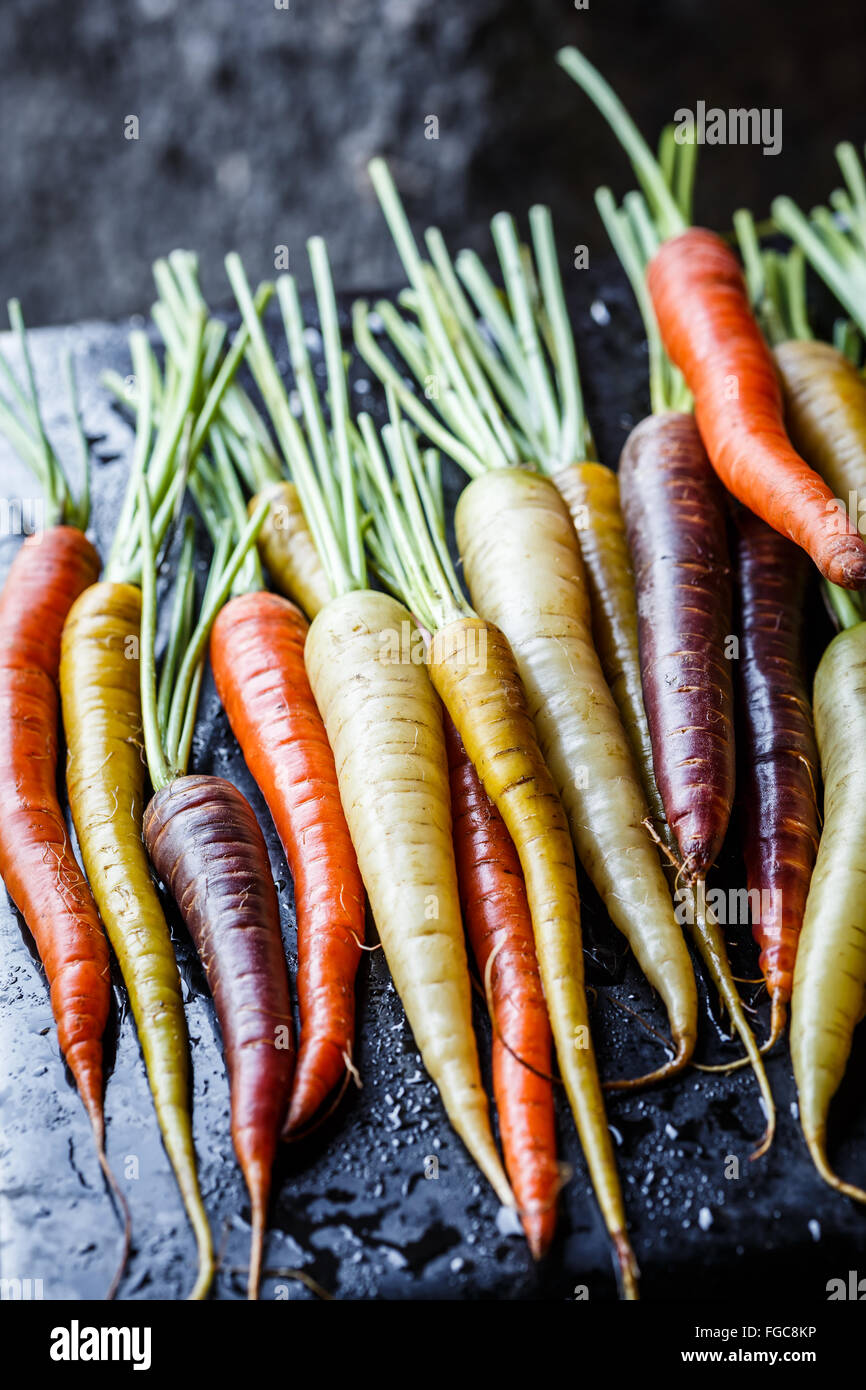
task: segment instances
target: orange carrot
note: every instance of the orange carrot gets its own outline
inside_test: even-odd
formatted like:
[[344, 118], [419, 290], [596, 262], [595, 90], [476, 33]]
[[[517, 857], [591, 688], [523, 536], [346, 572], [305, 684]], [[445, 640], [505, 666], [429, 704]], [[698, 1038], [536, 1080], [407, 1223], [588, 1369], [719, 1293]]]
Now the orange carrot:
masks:
[[344, 1074], [353, 1052], [355, 1013], [354, 986], [364, 932], [365, 901], [363, 886], [339, 795], [334, 759], [304, 665], [304, 647], [309, 625], [298, 609], [285, 598], [266, 592], [251, 592], [234, 597], [221, 611], [211, 634], [211, 660], [218, 693], [252, 774], [268, 804], [294, 880], [298, 930], [299, 967], [297, 984], [302, 1026], [297, 1068], [285, 1133], [303, 1129]]
[[27, 539], [14, 558], [0, 597], [0, 875], [34, 939], [47, 978], [60, 1047], [90, 1120], [100, 1166], [124, 1218], [124, 1238], [121, 1259], [107, 1296], [113, 1298], [124, 1269], [130, 1246], [130, 1218], [127, 1204], [108, 1165], [105, 1150], [102, 1038], [110, 1007], [109, 948], [90, 888], [72, 851], [57, 788], [60, 650], [64, 622], [75, 600], [98, 579], [101, 559], [84, 534], [89, 520], [89, 455], [81, 425], [71, 355], [65, 358], [65, 374], [83, 467], [82, 493], [75, 499], [62, 465], [45, 432], [20, 304], [9, 302], [9, 319], [18, 340], [24, 371], [23, 389], [1, 355], [0, 362], [17, 406], [0, 400], [0, 427], [39, 482], [45, 497], [46, 530]]
[[797, 454], [785, 431], [781, 391], [772, 357], [753, 316], [739, 263], [733, 251], [715, 233], [693, 227], [663, 244], [648, 267], [647, 279], [665, 348], [685, 377], [695, 397], [695, 416], [712, 465], [729, 490], [759, 516], [809, 553], [824, 577], [841, 586], [855, 589], [866, 584], [866, 546], [824, 480]]
[[101, 1151], [104, 1142], [102, 1036], [110, 1006], [108, 946], [89, 888], [73, 855], [57, 792], [58, 720], [58, 679], [61, 633], [66, 614], [78, 595], [97, 578], [100, 564], [97, 552], [79, 529], [61, 524], [27, 540], [17, 553], [0, 599], [0, 872], [35, 941], [47, 975], [60, 1046], [76, 1082]]
[[493, 1027], [493, 1082], [507, 1171], [516, 1196], [529, 1246], [536, 1260], [545, 1254], [555, 1231], [559, 1171], [557, 1166], [553, 1088], [551, 1081], [551, 1035], [536, 956], [531, 919], [519, 857], [504, 822], [485, 791], [453, 723], [446, 712], [444, 724], [449, 766], [456, 864], [463, 915], [478, 969], [485, 981], [490, 969], [490, 1004]]
[[575, 48], [561, 50], [558, 60], [598, 106], [628, 153], [649, 202], [651, 217], [644, 218], [644, 245], [654, 241], [657, 246], [647, 268], [646, 281], [665, 351], [684, 377], [695, 401], [695, 417], [711, 464], [729, 491], [770, 525], [805, 549], [826, 579], [848, 589], [866, 586], [866, 544], [836, 501], [829, 487], [795, 450], [785, 430], [781, 392], [773, 360], [751, 308], [744, 278], [736, 254], [716, 233], [687, 225], [689, 220], [637, 128], [608, 84]]

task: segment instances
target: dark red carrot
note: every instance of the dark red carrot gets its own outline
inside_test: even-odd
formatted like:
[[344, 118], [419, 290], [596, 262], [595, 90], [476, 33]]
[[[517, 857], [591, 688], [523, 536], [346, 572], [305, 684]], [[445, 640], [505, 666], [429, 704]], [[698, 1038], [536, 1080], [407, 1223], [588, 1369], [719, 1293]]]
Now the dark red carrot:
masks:
[[803, 675], [800, 650], [803, 609], [809, 566], [803, 553], [746, 509], [738, 512], [737, 566], [740, 598], [742, 646], [738, 666], [743, 699], [744, 845], [748, 889], [760, 894], [760, 913], [752, 928], [761, 950], [760, 962], [772, 1003], [770, 1047], [784, 1029], [787, 1003], [790, 999], [797, 945], [818, 845], [819, 826], [816, 790], [820, 775], [810, 701]]
[[288, 1097], [294, 1060], [288, 974], [281, 936], [278, 904], [264, 838], [248, 802], [232, 784], [218, 777], [190, 775], [174, 780], [156, 792], [145, 812], [143, 826], [145, 842], [155, 869], [175, 899], [203, 963], [222, 1032], [232, 1097], [232, 1140], [252, 1200], [253, 1252], [249, 1277], [250, 1290], [258, 1289], [262, 1236], [265, 1225], [272, 1167]]
[[553, 1089], [551, 1081], [551, 1034], [537, 962], [530, 914], [519, 858], [505, 824], [481, 784], [453, 722], [446, 713], [444, 721], [451, 790], [454, 844], [461, 903], [467, 932], [481, 978], [486, 980], [490, 958], [490, 1003], [493, 1026], [493, 1082], [506, 1166], [532, 1253], [537, 1260], [547, 1251], [554, 1233], [560, 1176], [557, 1162]]
[[355, 1017], [354, 986], [364, 932], [365, 904], [364, 891], [340, 799], [334, 759], [307, 675], [303, 654], [309, 624], [289, 600], [265, 591], [233, 597], [221, 612], [211, 633], [210, 654], [217, 690], [254, 779], [262, 790], [281, 840], [294, 881], [298, 931], [299, 966], [297, 984], [301, 1017], [301, 1040], [296, 1078], [286, 1123], [286, 1134], [298, 1131], [308, 1123], [345, 1073], [353, 1052]]
[[701, 878], [714, 863], [726, 833], [732, 805], [735, 774], [731, 667], [724, 646], [732, 631], [731, 584], [724, 495], [709, 463], [692, 416], [674, 412], [645, 418], [630, 434], [620, 459], [620, 488], [638, 595], [639, 640], [644, 693], [653, 751], [654, 773], [688, 878]]
[[712, 914], [703, 905], [703, 882], [722, 845], [729, 822], [734, 793], [735, 761], [731, 651], [725, 650], [732, 635], [732, 593], [724, 493], [708, 462], [693, 416], [672, 412], [646, 418], [630, 434], [620, 459], [620, 487], [637, 592], [640, 662], [656, 779], [681, 862], [677, 899], [696, 917], [698, 946], [714, 975], [756, 1075], [767, 1120], [764, 1137], [753, 1158], [767, 1151], [775, 1129], [775, 1108], [763, 1065], [732, 980], [722, 934]]

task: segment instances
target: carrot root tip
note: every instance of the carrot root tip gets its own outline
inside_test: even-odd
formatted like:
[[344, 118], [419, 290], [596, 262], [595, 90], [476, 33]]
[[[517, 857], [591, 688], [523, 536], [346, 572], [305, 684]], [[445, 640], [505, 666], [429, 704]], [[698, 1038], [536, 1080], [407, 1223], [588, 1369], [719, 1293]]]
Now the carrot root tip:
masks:
[[833, 1189], [861, 1204], [866, 1204], [866, 1193], [863, 1189], [840, 1178], [830, 1166], [826, 1151], [826, 1135], [821, 1131], [818, 1135], [805, 1133], [807, 1145], [815, 1166], [822, 1179]]
[[775, 1046], [783, 1034], [786, 1026], [787, 1018], [787, 1007], [786, 1000], [778, 994], [772, 997], [770, 1032], [768, 1038], [761, 1048], [763, 1054], [769, 1053]]
[[691, 1059], [695, 1043], [694, 1038], [680, 1036], [676, 1041], [676, 1054], [660, 1067], [640, 1077], [607, 1081], [603, 1082], [603, 1089], [610, 1091], [633, 1091], [666, 1080], [682, 1071]]
[[620, 1286], [623, 1299], [627, 1301], [637, 1301], [639, 1297], [638, 1283], [640, 1275], [640, 1271], [628, 1237], [624, 1231], [613, 1232], [611, 1237], [616, 1255]]

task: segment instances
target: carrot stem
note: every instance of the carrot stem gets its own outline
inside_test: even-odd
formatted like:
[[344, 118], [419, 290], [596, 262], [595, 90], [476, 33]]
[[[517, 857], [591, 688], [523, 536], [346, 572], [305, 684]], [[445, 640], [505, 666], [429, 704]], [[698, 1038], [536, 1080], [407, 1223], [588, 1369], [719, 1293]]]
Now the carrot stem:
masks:
[[608, 83], [587, 59], [575, 47], [566, 47], [557, 52], [557, 61], [597, 106], [625, 150], [650, 204], [664, 240], [682, 231], [689, 225], [667, 183], [661, 168], [627, 111]]
[[828, 581], [822, 580], [823, 591], [838, 630], [844, 630], [856, 626], [863, 621], [863, 614], [859, 606], [859, 596]]
[[837, 244], [834, 251], [825, 226], [823, 233], [818, 230], [820, 223], [808, 220], [790, 197], [775, 198], [771, 208], [773, 217], [780, 230], [786, 233], [803, 251], [807, 259], [854, 321], [862, 333], [866, 334], [866, 259], [844, 267]]
[[[200, 688], [205, 650], [214, 620], [227, 599], [236, 576], [260, 530], [270, 505], [265, 499], [259, 503], [232, 551], [230, 526], [227, 522], [220, 542], [216, 546], [197, 624], [191, 635], [187, 635], [188, 619], [185, 593], [187, 582], [182, 571], [177, 585], [168, 653], [170, 662], [177, 672], [172, 681], [165, 682], [158, 696], [155, 655], [157, 605], [156, 594], [156, 563], [151, 511], [146, 480], [141, 479], [139, 489], [142, 598], [141, 640], [141, 694], [145, 751], [154, 792], [186, 773]], [[170, 701], [166, 692], [173, 685]]]
[[[234, 252], [225, 258], [226, 269], [241, 312], [250, 332], [247, 359], [265, 402], [280, 444], [301, 497], [303, 508], [334, 595], [348, 593], [359, 587], [360, 577], [353, 574], [348, 556], [334, 527], [330, 512], [301, 430], [292, 413], [285, 390], [260, 322], [255, 312], [247, 278], [239, 257]], [[281, 286], [278, 290], [288, 339], [297, 299], [297, 292], [291, 277], [280, 277]]]
[[0, 367], [23, 419], [19, 418], [14, 407], [0, 396], [0, 430], [35, 476], [44, 493], [46, 522], [48, 526], [66, 523], [85, 532], [89, 519], [89, 450], [81, 426], [74, 372], [68, 350], [63, 356], [63, 369], [69, 394], [71, 416], [83, 463], [82, 489], [79, 498], [75, 498], [60, 459], [49, 440], [42, 416], [25, 325], [19, 301], [13, 298], [8, 304], [10, 325], [17, 339], [23, 362], [26, 389], [19, 384], [4, 355], [0, 352]]
[[383, 160], [373, 160], [368, 168], [411, 285], [399, 300], [418, 320], [409, 323], [393, 304], [375, 305], [389, 336], [428, 398], [436, 402], [435, 413], [418, 399], [372, 337], [366, 303], [356, 303], [353, 316], [355, 336], [361, 354], [383, 382], [393, 390], [403, 411], [472, 478], [489, 469], [527, 462], [551, 474], [594, 451], [582, 401], [578, 366], [557, 259], [550, 210], [539, 204], [529, 211], [534, 258], [519, 240], [514, 219], [500, 212], [490, 224], [507, 294], [502, 296], [474, 253], [462, 251], [453, 265], [439, 229], [428, 227], [425, 238], [433, 264], [422, 260], [392, 178]]
[[186, 643], [191, 629], [195, 586], [194, 563], [195, 528], [191, 517], [186, 517], [182, 547], [176, 570], [173, 608], [166, 651], [163, 661], [157, 691], [157, 716], [159, 728], [164, 738], [167, 723], [172, 689], [182, 650]]
[[142, 558], [141, 580], [142, 602], [140, 648], [140, 659], [143, 733], [149, 771], [154, 791], [167, 784], [174, 775], [166, 757], [159, 722], [155, 657], [154, 650], [156, 630], [156, 564], [151, 525], [151, 512], [146, 481], [143, 477], [139, 482], [139, 503], [141, 515], [141, 536]]
[[207, 587], [196, 626], [188, 642], [179, 670], [171, 703], [166, 736], [166, 753], [178, 770], [177, 775], [182, 774], [186, 769], [203, 662], [210, 632], [217, 615], [229, 596], [236, 576], [258, 535], [270, 505], [266, 498], [259, 502], [234, 548], [229, 554], [232, 533], [227, 529], [225, 544], [226, 555], [215, 552]]

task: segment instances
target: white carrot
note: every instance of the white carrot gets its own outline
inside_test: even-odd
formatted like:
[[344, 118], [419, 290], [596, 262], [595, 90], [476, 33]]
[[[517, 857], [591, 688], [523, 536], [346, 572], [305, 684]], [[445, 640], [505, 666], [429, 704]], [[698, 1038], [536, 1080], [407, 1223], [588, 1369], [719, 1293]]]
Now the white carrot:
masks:
[[[373, 338], [364, 305], [356, 305], [354, 319], [358, 349], [427, 435], [473, 477], [458, 503], [457, 534], [467, 583], [478, 613], [504, 631], [516, 658], [544, 755], [567, 813], [577, 853], [650, 982], [665, 1001], [675, 1045], [674, 1058], [645, 1081], [685, 1067], [696, 1043], [697, 1007], [694, 974], [657, 852], [645, 826], [649, 814], [632, 750], [592, 642], [589, 589], [571, 517], [553, 481], [535, 470], [533, 463], [555, 476], [593, 450], [583, 411], [573, 341], [563, 305], [548, 211], [534, 207], [531, 216], [540, 284], [529, 278], [511, 219], [500, 213], [493, 225], [508, 292], [507, 308], [473, 256], [462, 252], [454, 268], [435, 228], [426, 233], [433, 266], [422, 261], [386, 165], [374, 160], [370, 170], [412, 287], [405, 299], [417, 315], [423, 336], [390, 305], [376, 305], [392, 338], [417, 376], [436, 385], [425, 393], [435, 405], [435, 412], [416, 397]], [[489, 336], [482, 335], [475, 312], [483, 313]]]
[[[442, 535], [442, 519], [428, 482], [412, 431], [400, 417], [395, 398], [389, 390], [390, 423], [382, 432], [383, 451], [369, 415], [359, 418], [370, 524], [367, 542], [388, 583], [415, 610], [431, 637], [425, 656], [431, 677], [485, 788], [510, 833], [523, 871], [541, 977], [561, 1072], [598, 1200], [612, 1240], [624, 1296], [637, 1297], [637, 1268], [627, 1234], [623, 1202], [590, 1032], [585, 988], [575, 859], [566, 817], [538, 743], [514, 656], [502, 631], [477, 615], [463, 599]], [[393, 481], [385, 462], [385, 450], [391, 462]]]
[[866, 895], [864, 891], [864, 859], [866, 855], [866, 803], [863, 796], [864, 752], [866, 745], [866, 629], [848, 595], [838, 591], [852, 625], [835, 637], [819, 663], [814, 689], [814, 716], [824, 784], [824, 823], [798, 947], [792, 992], [790, 1040], [802, 1129], [817, 1170], [828, 1183], [846, 1195], [866, 1203], [866, 1191], [841, 1180], [830, 1167], [827, 1155], [827, 1120], [830, 1103], [844, 1075], [856, 1025], [863, 1016], [866, 997]]
[[[311, 458], [310, 433], [322, 441], [318, 402], [307, 393], [304, 400], [306, 436], [294, 417], [272, 355], [260, 325], [239, 258], [227, 257], [227, 269], [250, 335], [249, 360], [291, 471], [333, 595], [311, 625], [305, 652], [310, 680], [335, 756], [341, 798], [383, 948], [424, 1064], [437, 1086], [452, 1124], [504, 1204], [515, 1204], [494, 1143], [471, 1020], [471, 994], [451, 836], [450, 790], [439, 700], [423, 664], [406, 658], [400, 642], [419, 640], [409, 612], [392, 598], [368, 589], [359, 515], [351, 467], [346, 386], [335, 306], [324, 244], [313, 240], [309, 248], [325, 340], [333, 427], [325, 442], [332, 483], [326, 485]], [[301, 313], [293, 280], [281, 276], [278, 287], [294, 363], [304, 356]]]

